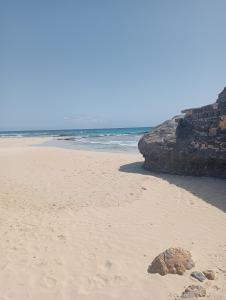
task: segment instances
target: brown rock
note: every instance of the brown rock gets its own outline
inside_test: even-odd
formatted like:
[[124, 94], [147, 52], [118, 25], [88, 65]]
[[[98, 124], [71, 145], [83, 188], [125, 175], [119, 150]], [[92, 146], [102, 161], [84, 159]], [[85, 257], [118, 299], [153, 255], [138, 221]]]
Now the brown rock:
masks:
[[204, 276], [205, 275], [208, 280], [214, 280], [215, 278], [215, 272], [212, 270], [205, 270], [207, 271], [203, 271]]
[[203, 286], [195, 285], [192, 285], [188, 286], [182, 294], [181, 298], [191, 298], [204, 297], [206, 296], [206, 292], [205, 288], [201, 287]]
[[186, 270], [190, 270], [191, 268], [195, 266], [194, 261], [192, 260], [190, 252], [181, 248], [169, 248], [162, 253], [157, 256], [149, 267], [148, 270], [149, 273], [158, 273], [163, 276], [163, 275], [170, 274], [177, 274], [182, 275]]

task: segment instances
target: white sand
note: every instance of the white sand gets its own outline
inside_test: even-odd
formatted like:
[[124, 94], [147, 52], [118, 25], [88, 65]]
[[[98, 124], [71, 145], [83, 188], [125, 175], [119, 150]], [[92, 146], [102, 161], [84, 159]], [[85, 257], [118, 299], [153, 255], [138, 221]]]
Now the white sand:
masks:
[[191, 278], [188, 270], [183, 276], [175, 275], [162, 276], [147, 273], [148, 266], [157, 254], [172, 246], [180, 246], [190, 250], [196, 263], [196, 270], [214, 269], [217, 273], [217, 280], [201, 283], [207, 289], [208, 299], [221, 300], [226, 298], [226, 274], [217, 269], [226, 269], [226, 181], [208, 178], [198, 178], [163, 175], [153, 175], [141, 169], [141, 155], [86, 152], [65, 149], [30, 147], [31, 144], [39, 143], [41, 139], [5, 139], [0, 139], [0, 233], [1, 237], [0, 250], [0, 300], [75, 300], [79, 299], [100, 300], [122, 299], [137, 300], [160, 300], [175, 299], [189, 284], [199, 284], [196, 280]]

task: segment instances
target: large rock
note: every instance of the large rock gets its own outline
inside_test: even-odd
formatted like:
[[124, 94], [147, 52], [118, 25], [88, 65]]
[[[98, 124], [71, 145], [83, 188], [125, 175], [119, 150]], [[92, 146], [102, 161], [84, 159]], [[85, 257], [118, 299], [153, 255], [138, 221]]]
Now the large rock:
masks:
[[178, 116], [159, 125], [152, 131], [144, 135], [139, 141], [138, 146], [145, 159], [144, 167], [152, 171], [163, 172], [175, 174], [179, 174], [201, 176], [213, 176], [226, 178], [226, 87], [219, 95], [217, 101], [213, 104], [198, 108], [181, 111], [184, 115]]
[[149, 273], [158, 273], [163, 276], [163, 275], [170, 274], [177, 274], [182, 275], [186, 270], [190, 270], [195, 265], [193, 260], [192, 260], [190, 252], [181, 248], [170, 248], [159, 254], [153, 261], [149, 267], [148, 270]]

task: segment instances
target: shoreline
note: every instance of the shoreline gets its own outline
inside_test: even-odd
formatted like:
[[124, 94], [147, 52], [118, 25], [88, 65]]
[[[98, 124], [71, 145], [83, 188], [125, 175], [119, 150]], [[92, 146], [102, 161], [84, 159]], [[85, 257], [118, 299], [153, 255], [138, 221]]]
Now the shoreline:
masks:
[[9, 139], [0, 140], [0, 204], [1, 228], [0, 291], [3, 299], [62, 300], [82, 299], [89, 300], [142, 299], [173, 300], [182, 293], [185, 287], [191, 284], [199, 284], [195, 279], [191, 278], [189, 270], [182, 276], [173, 275], [161, 276], [157, 274], [148, 274], [147, 269], [154, 257], [169, 247], [182, 247], [191, 251], [196, 264], [194, 270], [213, 269], [217, 275], [216, 280], [203, 282], [210, 300], [225, 300], [226, 288], [226, 276], [220, 269], [225, 270], [226, 266], [226, 188], [225, 181], [214, 178], [190, 177], [162, 174], [153, 174], [141, 168], [143, 160], [140, 154], [132, 154], [74, 150], [61, 148], [28, 146], [42, 139], [38, 138], [29, 138]]
[[[149, 127], [138, 127], [134, 128], [133, 127], [129, 128], [119, 128], [97, 129], [84, 129], [62, 130], [52, 130], [30, 131], [12, 132], [11, 136], [9, 135], [8, 137], [19, 137], [26, 138], [31, 137], [37, 138], [37, 137], [46, 139], [43, 146], [48, 146], [52, 147], [55, 146], [68, 149], [75, 149], [82, 150], [106, 152], [127, 153], [139, 153], [138, 148], [138, 142], [142, 135], [146, 132], [150, 131], [152, 129]], [[0, 132], [0, 138], [8, 135]], [[48, 138], [50, 139], [48, 142]]]
[[60, 141], [64, 142], [64, 140], [59, 140], [52, 136], [46, 137], [38, 136], [36, 137], [1, 137], [0, 140], [0, 148], [5, 148], [26, 147], [30, 146], [31, 147], [43, 148], [41, 147], [48, 148], [67, 149], [69, 150], [89, 152], [106, 153], [132, 155], [139, 155], [142, 157], [137, 148], [137, 150], [124, 151], [120, 150], [107, 150], [98, 149], [90, 147], [79, 148], [78, 146], [73, 146], [75, 147], [68, 145], [60, 144]]

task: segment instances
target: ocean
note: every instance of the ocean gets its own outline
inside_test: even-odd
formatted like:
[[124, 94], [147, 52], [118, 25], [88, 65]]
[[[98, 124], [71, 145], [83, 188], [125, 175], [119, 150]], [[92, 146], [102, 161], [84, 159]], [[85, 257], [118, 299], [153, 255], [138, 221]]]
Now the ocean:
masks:
[[51, 140], [39, 145], [39, 146], [58, 147], [68, 148], [72, 149], [89, 150], [109, 152], [138, 152], [137, 145], [139, 140], [141, 136], [151, 130], [151, 127], [137, 127], [133, 128], [120, 128], [98, 129], [78, 129], [56, 130], [15, 131], [0, 131], [0, 138], [9, 137], [54, 137]]

